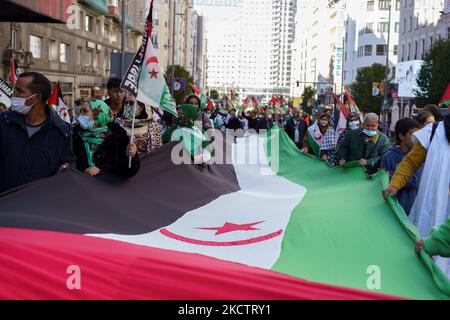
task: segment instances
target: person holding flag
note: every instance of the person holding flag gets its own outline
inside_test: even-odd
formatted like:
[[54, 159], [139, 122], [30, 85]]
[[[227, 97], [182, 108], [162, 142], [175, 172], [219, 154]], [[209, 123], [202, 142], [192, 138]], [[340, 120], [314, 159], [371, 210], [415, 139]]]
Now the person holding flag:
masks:
[[320, 157], [320, 149], [324, 139], [324, 136], [327, 132], [330, 127], [330, 116], [324, 112], [319, 115], [318, 121], [309, 127], [307, 131], [307, 146], [303, 150], [306, 154], [311, 152], [318, 157]]
[[379, 124], [379, 118], [377, 114], [373, 113], [369, 113], [365, 115], [363, 126], [362, 128], [349, 132], [345, 137], [342, 143], [340, 152], [338, 156], [340, 165], [343, 165], [348, 162], [357, 161], [360, 166], [365, 168], [369, 174], [373, 174], [378, 171], [380, 164], [382, 155], [391, 148], [389, 138], [378, 130]]
[[[403, 159], [398, 166], [393, 176], [389, 186], [382, 192], [386, 199], [389, 196], [396, 196], [400, 190], [406, 187], [409, 180], [423, 164], [423, 172], [420, 183], [418, 192], [409, 217], [413, 224], [418, 227], [421, 237], [425, 237], [429, 236], [432, 228], [445, 223], [450, 216], [450, 114], [447, 114], [443, 121], [430, 124], [413, 134], [415, 143], [412, 149]], [[449, 277], [450, 275], [450, 259], [440, 259], [436, 262]], [[450, 112], [450, 104], [447, 106]]]
[[[131, 143], [125, 130], [120, 125], [113, 121], [113, 113], [107, 104], [100, 100], [94, 100], [82, 104], [78, 118], [78, 123], [73, 129], [74, 134], [73, 139], [73, 149], [77, 159], [76, 166], [79, 171], [84, 172], [92, 176], [96, 176], [103, 172], [110, 173], [129, 178], [137, 174], [140, 167], [140, 162], [136, 145]], [[132, 164], [129, 168], [128, 161], [128, 157], [132, 157]]]

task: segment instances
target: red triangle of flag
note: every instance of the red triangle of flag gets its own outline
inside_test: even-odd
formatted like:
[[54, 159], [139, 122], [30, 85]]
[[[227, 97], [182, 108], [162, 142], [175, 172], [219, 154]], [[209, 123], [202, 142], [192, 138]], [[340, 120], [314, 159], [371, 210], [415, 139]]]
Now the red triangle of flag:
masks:
[[59, 104], [60, 90], [59, 82], [58, 81], [55, 85], [55, 86], [51, 95], [48, 100], [48, 104], [51, 105], [57, 105]]

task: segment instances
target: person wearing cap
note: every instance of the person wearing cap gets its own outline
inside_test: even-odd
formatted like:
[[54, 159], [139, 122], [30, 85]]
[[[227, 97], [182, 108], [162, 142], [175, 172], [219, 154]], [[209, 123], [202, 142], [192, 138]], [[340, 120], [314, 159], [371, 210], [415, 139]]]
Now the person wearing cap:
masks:
[[[114, 116], [110, 108], [106, 103], [100, 100], [96, 100], [83, 103], [80, 109], [80, 114], [77, 119], [78, 123], [73, 130], [73, 149], [77, 159], [76, 165], [77, 169], [92, 176], [96, 176], [103, 172], [115, 174], [125, 177], [131, 177], [137, 174], [140, 167], [140, 162], [136, 145], [131, 143], [126, 131], [120, 125], [113, 121]], [[129, 168], [129, 157], [133, 159]]]

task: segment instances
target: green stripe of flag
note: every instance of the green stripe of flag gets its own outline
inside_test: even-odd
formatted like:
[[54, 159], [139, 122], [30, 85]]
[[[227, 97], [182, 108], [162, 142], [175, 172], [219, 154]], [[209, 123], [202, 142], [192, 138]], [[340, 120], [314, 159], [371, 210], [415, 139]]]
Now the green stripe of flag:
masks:
[[420, 259], [414, 252], [414, 244], [418, 234], [397, 202], [390, 199], [387, 203], [383, 198], [381, 192], [388, 182], [387, 174], [381, 173], [368, 180], [361, 167], [331, 168], [316, 158], [300, 153], [284, 131], [274, 127], [270, 134], [273, 139], [278, 135], [280, 140], [280, 155], [278, 160], [268, 154], [272, 167], [279, 165], [279, 175], [306, 187], [308, 191], [303, 199], [294, 210], [284, 236], [280, 257], [274, 265], [273, 270], [293, 275], [308, 280], [347, 287], [369, 290], [367, 283], [376, 267], [380, 270], [381, 288], [373, 291], [404, 297], [418, 299], [450, 299], [450, 282], [425, 253]]

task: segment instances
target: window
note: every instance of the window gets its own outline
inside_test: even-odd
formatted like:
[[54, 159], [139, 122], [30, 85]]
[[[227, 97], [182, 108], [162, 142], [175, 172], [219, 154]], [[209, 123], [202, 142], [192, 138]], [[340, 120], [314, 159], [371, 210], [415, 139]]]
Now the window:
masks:
[[414, 46], [414, 60], [417, 60], [418, 54], [418, 41], [415, 41]]
[[83, 48], [79, 47], [77, 49], [77, 64], [80, 65], [81, 65], [82, 61], [82, 49]]
[[379, 0], [379, 10], [389, 10], [390, 2], [390, 0]]
[[364, 30], [366, 34], [373, 33], [373, 23], [366, 23], [366, 26]]
[[397, 11], [400, 10], [400, 0], [396, 0], [396, 3], [395, 8]]
[[423, 60], [426, 52], [426, 48], [425, 39], [422, 39], [422, 52], [421, 57]]
[[365, 45], [364, 48], [364, 56], [371, 56], [372, 54], [372, 45]]
[[402, 44], [402, 58], [401, 59], [403, 63], [405, 56], [405, 46], [406, 45]]
[[398, 55], [398, 45], [394, 45], [393, 50], [393, 55], [396, 56]]
[[376, 48], [376, 55], [378, 56], [382, 56], [386, 55], [387, 51], [387, 45], [377, 45]]
[[34, 58], [41, 58], [41, 50], [42, 38], [32, 35], [30, 35], [30, 51], [32, 54]]
[[11, 45], [12, 49], [16, 49], [17, 47], [17, 39], [18, 31], [16, 29], [12, 29], [11, 34]]
[[381, 33], [386, 33], [388, 32], [389, 24], [388, 22], [382, 22], [378, 23], [378, 32]]
[[412, 60], [410, 59], [411, 55], [411, 43], [408, 43], [408, 52], [407, 61]]
[[57, 42], [54, 40], [49, 40], [49, 60], [53, 61], [57, 60]]
[[87, 52], [85, 56], [86, 57], [85, 60], [85, 66], [91, 66], [92, 64], [92, 57], [93, 51], [91, 50], [87, 50]]
[[104, 37], [109, 40], [110, 38], [110, 26], [109, 24], [105, 24], [104, 27]]
[[95, 52], [93, 67], [96, 69], [98, 68], [99, 64], [100, 56], [99, 52]]
[[400, 25], [399, 21], [398, 23], [397, 21], [395, 24], [395, 31], [394, 29], [395, 33], [399, 33]]
[[85, 17], [85, 31], [90, 32], [94, 31], [93, 30], [93, 18], [91, 16], [87, 15]]
[[431, 37], [430, 35], [430, 48], [434, 47], [433, 46], [433, 40], [434, 40], [432, 35]]
[[374, 9], [374, 2], [373, 0], [369, 0], [368, 2], [367, 0], [367, 11], [373, 11]]
[[69, 45], [64, 43], [60, 43], [60, 62], [64, 63], [68, 63], [69, 57]]

